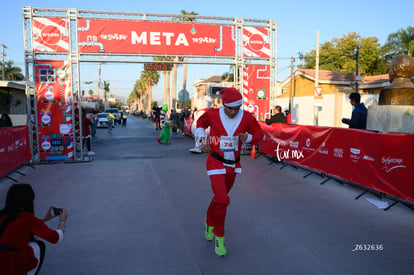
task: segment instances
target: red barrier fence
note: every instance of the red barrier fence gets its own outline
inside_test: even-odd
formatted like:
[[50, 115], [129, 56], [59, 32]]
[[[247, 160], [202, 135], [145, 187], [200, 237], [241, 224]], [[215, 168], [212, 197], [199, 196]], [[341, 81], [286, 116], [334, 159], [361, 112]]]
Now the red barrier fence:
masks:
[[15, 127], [0, 128], [0, 178], [4, 177], [18, 168], [25, 163], [31, 160], [31, 153], [30, 148], [28, 126], [17, 126]]
[[410, 134], [394, 133], [383, 134], [360, 130], [339, 128], [278, 124], [267, 125], [261, 122], [261, 126], [265, 133], [264, 139], [260, 144], [260, 151], [275, 158], [312, 169], [335, 177], [340, 178], [407, 201], [414, 202], [414, 186], [413, 182], [414, 160], [414, 135]]

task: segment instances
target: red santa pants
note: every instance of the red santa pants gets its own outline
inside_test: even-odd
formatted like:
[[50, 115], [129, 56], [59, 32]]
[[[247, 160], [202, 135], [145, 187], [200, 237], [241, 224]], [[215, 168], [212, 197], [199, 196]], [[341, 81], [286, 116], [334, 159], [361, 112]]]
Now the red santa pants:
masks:
[[234, 172], [234, 168], [226, 167], [226, 174], [212, 175], [210, 177], [212, 190], [214, 194], [214, 196], [208, 208], [207, 213], [206, 223], [210, 226], [214, 226], [213, 233], [219, 237], [223, 237], [225, 232], [224, 228], [226, 213], [227, 208], [230, 203], [230, 199], [228, 195], [229, 192], [233, 186], [236, 177], [236, 173]]

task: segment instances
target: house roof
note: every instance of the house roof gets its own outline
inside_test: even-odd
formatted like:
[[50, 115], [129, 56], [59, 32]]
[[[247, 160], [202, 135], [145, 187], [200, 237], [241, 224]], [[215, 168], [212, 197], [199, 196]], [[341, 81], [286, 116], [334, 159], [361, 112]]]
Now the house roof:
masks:
[[[355, 81], [355, 73], [351, 73], [345, 74], [338, 72], [326, 70], [319, 70], [319, 81], [325, 82], [338, 83], [344, 83], [348, 84]], [[366, 85], [375, 85], [389, 83], [389, 78], [388, 74], [385, 74], [373, 76], [366, 76], [363, 74], [361, 74], [361, 84]], [[310, 79], [315, 80], [316, 70], [308, 69], [299, 69], [296, 73], [297, 76], [299, 74]]]
[[194, 86], [196, 86], [209, 83], [216, 83], [227, 82], [222, 80], [222, 75], [214, 75], [204, 79], [202, 79], [195, 81]]
[[24, 81], [0, 81], [0, 87], [7, 88], [11, 88], [19, 90], [25, 91], [26, 86], [26, 82]]

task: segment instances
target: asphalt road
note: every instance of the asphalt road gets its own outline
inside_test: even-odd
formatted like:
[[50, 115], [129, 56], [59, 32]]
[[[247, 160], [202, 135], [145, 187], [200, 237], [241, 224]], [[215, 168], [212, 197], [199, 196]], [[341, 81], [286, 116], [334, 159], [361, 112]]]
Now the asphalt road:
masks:
[[[228, 252], [227, 257], [217, 257], [214, 252], [214, 243], [206, 241], [203, 234], [206, 209], [212, 196], [209, 180], [205, 171], [205, 155], [193, 155], [187, 150], [194, 145], [191, 138], [177, 134], [172, 136], [170, 145], [159, 145], [155, 139], [159, 133], [149, 121], [129, 116], [126, 128], [116, 127], [110, 136], [105, 129], [98, 129], [98, 138], [92, 142], [92, 150], [97, 153], [93, 161], [81, 163], [62, 163], [38, 165], [34, 168], [24, 167], [20, 170], [25, 176], [15, 173], [11, 176], [22, 182], [31, 183], [36, 193], [35, 210], [37, 215], [42, 216], [49, 205], [67, 208], [69, 213], [64, 242], [57, 245], [47, 244], [46, 258], [41, 275], [129, 274], [344, 274], [413, 274], [414, 250], [414, 212], [399, 203], [387, 211], [380, 210], [366, 199], [375, 197], [368, 194], [358, 199], [353, 199], [363, 191], [348, 185], [341, 185], [332, 180], [320, 185], [323, 179], [316, 175], [305, 176], [308, 172], [291, 166], [283, 167], [261, 156], [254, 160], [242, 155], [243, 174], [237, 178], [236, 183], [230, 194], [231, 201], [226, 222], [226, 241]], [[4, 178], [0, 183], [0, 206], [3, 207], [7, 189], [13, 182]], [[57, 220], [47, 222], [53, 228], [57, 226]]]

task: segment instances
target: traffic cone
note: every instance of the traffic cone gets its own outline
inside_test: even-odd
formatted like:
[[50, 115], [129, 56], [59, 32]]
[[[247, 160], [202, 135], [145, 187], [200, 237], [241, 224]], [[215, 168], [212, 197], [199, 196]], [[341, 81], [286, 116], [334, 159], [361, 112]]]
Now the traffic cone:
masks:
[[253, 145], [251, 152], [251, 158], [254, 159], [256, 158], [256, 145]]

